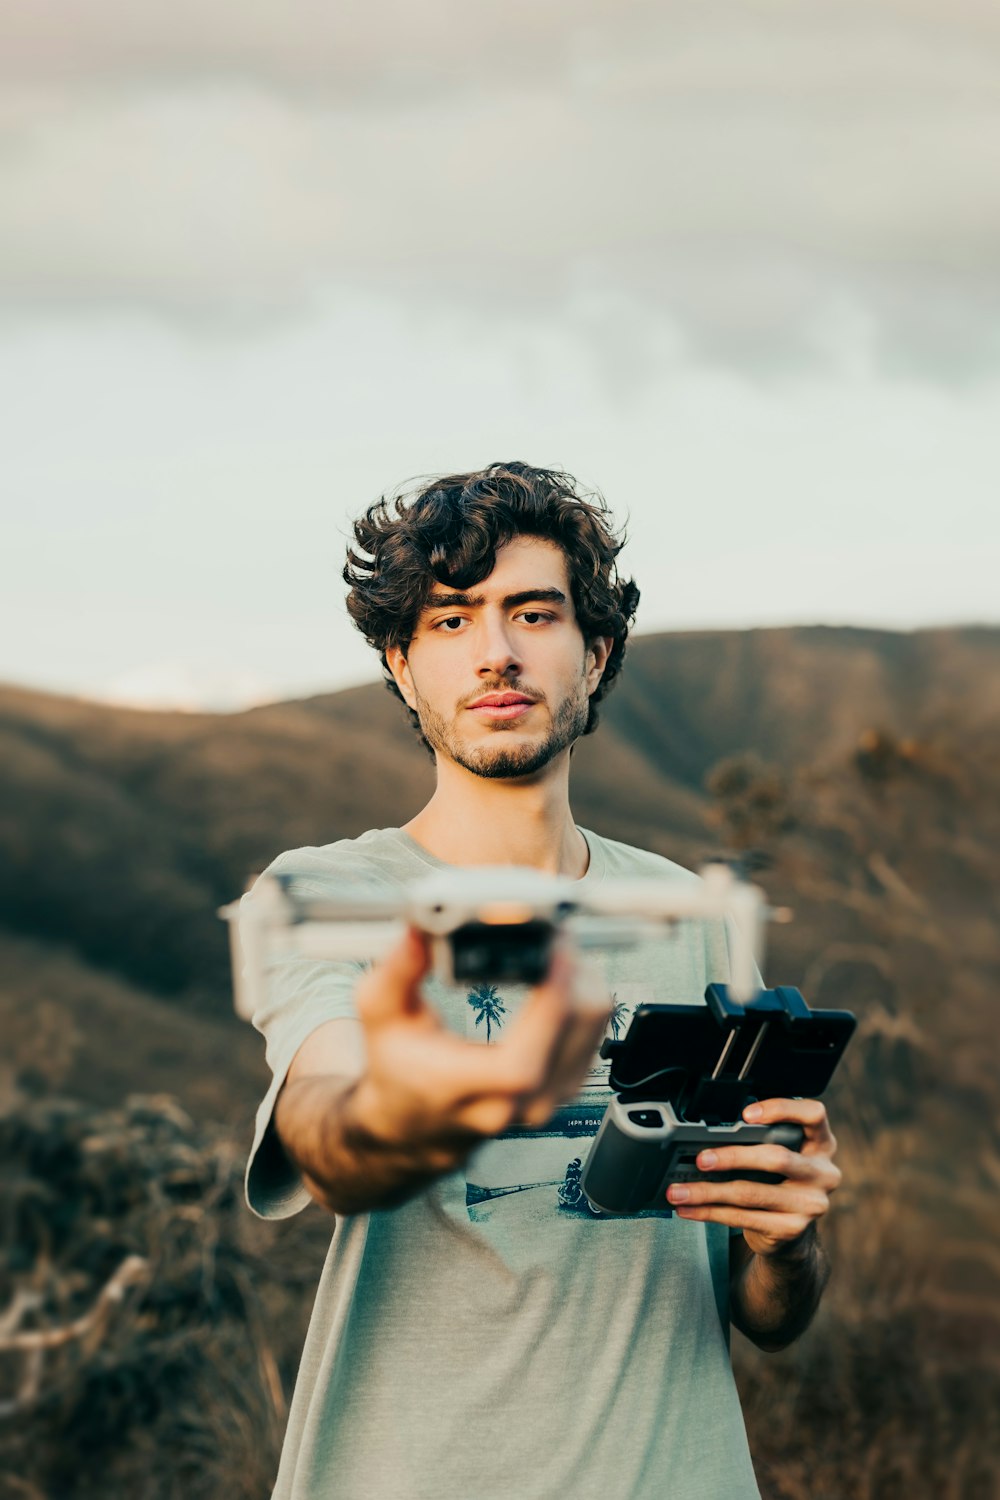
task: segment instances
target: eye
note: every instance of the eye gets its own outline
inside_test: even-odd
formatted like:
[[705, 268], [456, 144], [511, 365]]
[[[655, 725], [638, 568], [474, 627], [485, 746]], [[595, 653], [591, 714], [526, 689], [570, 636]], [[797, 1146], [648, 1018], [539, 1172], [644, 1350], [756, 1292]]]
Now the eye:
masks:
[[529, 610], [522, 612], [519, 618], [529, 625], [548, 622], [554, 618], [553, 614], [537, 610]]
[[[441, 631], [444, 633], [457, 633], [458, 627], [465, 623], [464, 618], [460, 616], [446, 617], [436, 622], [432, 629]], [[455, 627], [453, 630], [445, 627]]]

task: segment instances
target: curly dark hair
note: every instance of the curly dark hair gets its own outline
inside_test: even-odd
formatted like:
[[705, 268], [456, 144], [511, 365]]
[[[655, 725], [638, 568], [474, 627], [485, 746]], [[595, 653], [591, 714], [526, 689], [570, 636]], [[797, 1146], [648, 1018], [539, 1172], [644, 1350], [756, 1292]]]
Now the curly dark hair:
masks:
[[[403, 701], [387, 663], [386, 650], [394, 645], [406, 650], [435, 581], [460, 591], [471, 588], [494, 571], [497, 549], [521, 534], [555, 541], [566, 556], [575, 614], [586, 642], [608, 636], [614, 640], [600, 683], [591, 697], [586, 734], [598, 725], [597, 703], [605, 696], [620, 672], [639, 597], [635, 582], [620, 580], [614, 562], [626, 538], [615, 533], [610, 510], [598, 492], [582, 492], [571, 474], [515, 462], [489, 464], [483, 470], [438, 478], [416, 492], [381, 498], [354, 523], [355, 548], [349, 549], [343, 575], [350, 588], [346, 605], [358, 629], [380, 654], [387, 687]], [[414, 727], [419, 731], [418, 714], [409, 710]]]

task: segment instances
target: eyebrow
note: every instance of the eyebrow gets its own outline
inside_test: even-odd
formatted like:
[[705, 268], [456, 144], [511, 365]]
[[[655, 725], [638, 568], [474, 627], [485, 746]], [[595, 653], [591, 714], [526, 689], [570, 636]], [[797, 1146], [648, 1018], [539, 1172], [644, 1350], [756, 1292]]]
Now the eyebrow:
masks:
[[[500, 602], [503, 608], [508, 609], [529, 603], [552, 603], [564, 606], [567, 602], [565, 594], [557, 588], [537, 588], [523, 590], [504, 596]], [[422, 614], [448, 608], [479, 608], [487, 602], [483, 595], [464, 592], [452, 592], [454, 593], [431, 595], [421, 610]]]

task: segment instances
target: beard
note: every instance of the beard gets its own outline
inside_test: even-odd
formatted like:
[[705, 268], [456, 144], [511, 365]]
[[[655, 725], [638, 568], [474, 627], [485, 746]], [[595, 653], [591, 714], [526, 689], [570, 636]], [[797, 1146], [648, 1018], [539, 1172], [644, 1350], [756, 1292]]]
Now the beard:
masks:
[[[490, 779], [528, 778], [540, 771], [584, 733], [589, 717], [589, 696], [581, 684], [581, 695], [564, 699], [553, 715], [549, 732], [541, 742], [507, 746], [497, 742], [498, 737], [515, 730], [518, 721], [496, 721], [489, 742], [471, 746], [462, 740], [450, 723], [417, 694], [416, 707], [422, 734], [435, 752], [443, 754], [473, 774]], [[496, 691], [516, 690], [507, 686]]]

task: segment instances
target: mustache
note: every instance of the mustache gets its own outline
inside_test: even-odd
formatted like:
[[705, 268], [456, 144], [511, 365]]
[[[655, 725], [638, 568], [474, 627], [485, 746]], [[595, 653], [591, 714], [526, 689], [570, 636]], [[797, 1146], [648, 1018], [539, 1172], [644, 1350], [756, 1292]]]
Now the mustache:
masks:
[[458, 706], [464, 708], [478, 699], [493, 693], [517, 693], [536, 703], [544, 703], [546, 699], [544, 694], [517, 680], [506, 679], [493, 683], [481, 683], [476, 689], [461, 700]]

